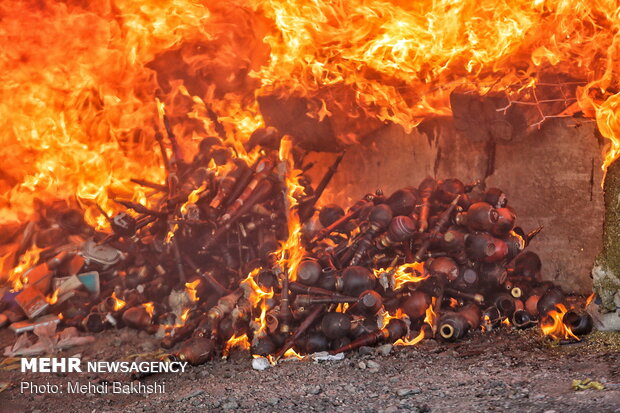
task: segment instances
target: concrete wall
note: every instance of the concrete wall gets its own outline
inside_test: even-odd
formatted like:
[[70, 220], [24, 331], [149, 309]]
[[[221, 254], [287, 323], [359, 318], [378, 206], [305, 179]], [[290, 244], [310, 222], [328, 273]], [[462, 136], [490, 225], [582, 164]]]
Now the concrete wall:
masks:
[[[529, 248], [542, 256], [544, 278], [555, 281], [568, 292], [589, 293], [592, 285], [590, 274], [595, 257], [601, 248], [603, 215], [604, 211], [601, 184], [601, 148], [592, 123], [576, 124], [574, 120], [551, 119], [542, 128], [515, 142], [494, 145], [487, 142], [473, 142], [455, 132], [451, 119], [433, 120], [407, 135], [399, 126], [387, 126], [348, 150], [344, 159], [322, 199], [322, 203], [334, 202], [346, 207], [366, 193], [380, 188], [388, 195], [393, 191], [407, 185], [417, 185], [426, 176], [440, 178], [457, 177], [466, 183], [485, 178], [487, 185], [500, 187], [509, 195], [509, 204], [516, 209], [518, 216], [517, 224], [528, 231], [544, 224], [544, 229], [532, 243]], [[329, 153], [310, 153], [306, 161], [317, 160], [317, 164], [309, 173], [317, 183], [326, 167], [336, 155]]]

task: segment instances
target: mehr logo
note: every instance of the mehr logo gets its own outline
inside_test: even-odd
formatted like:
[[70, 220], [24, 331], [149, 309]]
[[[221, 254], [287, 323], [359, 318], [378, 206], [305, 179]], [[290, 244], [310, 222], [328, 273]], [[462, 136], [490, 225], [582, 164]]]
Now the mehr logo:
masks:
[[81, 361], [79, 358], [21, 358], [21, 373], [28, 372], [52, 373], [61, 372], [82, 372], [80, 365]]

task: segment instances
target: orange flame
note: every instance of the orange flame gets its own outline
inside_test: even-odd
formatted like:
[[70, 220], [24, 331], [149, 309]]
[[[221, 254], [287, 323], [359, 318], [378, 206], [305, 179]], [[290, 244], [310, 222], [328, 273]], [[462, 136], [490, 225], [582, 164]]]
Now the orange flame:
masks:
[[268, 307], [263, 300], [260, 306], [261, 311], [259, 316], [254, 319], [254, 323], [259, 327], [255, 330], [254, 337], [260, 337], [265, 335], [267, 331], [267, 325], [266, 316], [268, 309]]
[[406, 263], [394, 268], [391, 267], [386, 269], [373, 269], [375, 276], [378, 277], [382, 274], [386, 273], [391, 274], [394, 280], [394, 289], [396, 290], [402, 287], [407, 283], [418, 283], [429, 277], [425, 272], [423, 262], [416, 262], [414, 263]]
[[433, 309], [436, 303], [437, 298], [436, 297], [432, 297], [431, 299], [431, 303], [427, 309], [426, 310], [426, 314], [424, 319], [424, 323], [428, 324], [433, 330], [434, 331], [436, 326], [437, 316]]
[[379, 321], [380, 319], [381, 328], [385, 328], [392, 319], [408, 319], [408, 317], [403, 311], [401, 308], [398, 308], [394, 314], [395, 315], [391, 315], [384, 307], [381, 312], [378, 315]]
[[[394, 342], [394, 346], [412, 346], [417, 344], [422, 341], [425, 337], [424, 329], [421, 329], [417, 336], [411, 339], [409, 339], [406, 337], [401, 338]], [[386, 327], [390, 320], [395, 319], [404, 319], [408, 320], [408, 316], [399, 308], [394, 315], [390, 315], [387, 311], [384, 310], [380, 317], [383, 317], [382, 328]], [[432, 303], [427, 310], [427, 317], [424, 322], [427, 322], [429, 311], [432, 313]]]
[[195, 153], [197, 139], [218, 133], [210, 113], [216, 113], [226, 143], [243, 155], [243, 144], [255, 128], [263, 125], [255, 96], [308, 97], [308, 115], [320, 119], [331, 115], [337, 137], [346, 142], [355, 141], [367, 127], [389, 120], [409, 130], [430, 114], [450, 114], [449, 95], [458, 87], [484, 94], [495, 92], [532, 94], [549, 76], [582, 85], [564, 100], [596, 119], [599, 130], [609, 142], [603, 168], [620, 156], [620, 94], [618, 88], [620, 9], [616, 1], [565, 0], [493, 0], [480, 7], [480, 2], [444, 0], [407, 2], [400, 0], [353, 0], [339, 3], [304, 0], [201, 1], [167, 0], [146, 3], [127, 0], [60, 1], [44, 0], [3, 2], [0, 6], [2, 37], [0, 116], [2, 173], [0, 179], [0, 223], [22, 222], [34, 216], [34, 198], [73, 200], [84, 209], [87, 222], [97, 226], [106, 225], [95, 204], [111, 213], [118, 207], [109, 200], [113, 197], [127, 199], [149, 206], [156, 201], [150, 190], [130, 182], [131, 176], [164, 183], [165, 171], [155, 144], [155, 126], [163, 104], [184, 154]]
[[[620, 156], [620, 92], [598, 101], [590, 96], [586, 96], [585, 92], [580, 98], [580, 105], [585, 109], [591, 108], [595, 111], [596, 121], [599, 130], [602, 136], [608, 139], [608, 144], [602, 168], [604, 170]], [[591, 83], [588, 88], [583, 89], [588, 90], [592, 89], [603, 95], [607, 95], [605, 87], [597, 86], [605, 83], [610, 84], [611, 79], [607, 79]], [[618, 51], [612, 49], [618, 49], [617, 45], [618, 41], [615, 41], [616, 44], [610, 47], [610, 53], [618, 54]], [[611, 70], [605, 75], [611, 77]], [[610, 70], [613, 62], [608, 62]]]
[[[278, 361], [285, 360], [302, 360], [305, 358], [299, 354], [292, 348], [291, 348], [286, 351], [281, 359], [277, 360], [274, 359], [273, 355], [267, 355], [267, 359], [271, 365], [276, 365]], [[255, 355], [252, 357], [257, 358], [262, 357], [260, 356]]]
[[241, 286], [245, 288], [249, 293], [245, 295], [252, 305], [252, 306], [256, 306], [262, 299], [268, 299], [272, 298], [274, 294], [273, 289], [269, 289], [269, 291], [263, 290], [258, 284], [254, 278], [260, 273], [261, 268], [257, 268], [252, 271], [248, 275], [245, 279], [240, 282]]
[[178, 228], [178, 224], [174, 224], [170, 230], [167, 233], [165, 240], [166, 243], [170, 243], [172, 239], [175, 235], [175, 232]]
[[240, 284], [246, 289], [246, 297], [252, 306], [252, 308], [256, 308], [260, 306], [260, 315], [253, 320], [257, 327], [254, 334], [256, 338], [265, 334], [267, 329], [266, 316], [268, 309], [268, 307], [265, 300], [273, 298], [274, 292], [272, 288], [267, 291], [263, 290], [256, 282], [255, 278], [259, 273], [261, 269], [257, 268], [251, 272]]
[[179, 328], [184, 326], [186, 322], [189, 317], [189, 314], [191, 310], [191, 308], [185, 308], [179, 318], [181, 321], [180, 323], [170, 324], [162, 324], [161, 326], [165, 331], [165, 335], [170, 336], [173, 329]]
[[153, 302], [143, 303], [142, 305], [145, 309], [147, 313], [148, 313], [150, 317], [153, 317], [154, 311], [154, 304]]
[[186, 291], [186, 292], [188, 296], [192, 302], [196, 302], [199, 301], [199, 296], [198, 298], [196, 288], [201, 283], [200, 279], [198, 279], [192, 282], [185, 283]]
[[284, 352], [283, 359], [295, 359], [302, 360], [304, 357], [299, 354], [292, 348]]
[[244, 334], [240, 336], [235, 335], [228, 340], [222, 353], [223, 357], [227, 357], [230, 353], [233, 348], [238, 348], [244, 350], [250, 350], [250, 343], [247, 334]]
[[190, 308], [185, 308], [180, 317], [181, 321], [182, 321], [181, 325], [184, 325], [188, 318], [190, 310]]
[[557, 310], [552, 310], [541, 320], [540, 325], [542, 331], [545, 336], [549, 336], [556, 340], [571, 339], [580, 340], [577, 336], [573, 334], [569, 327], [563, 323], [563, 317], [568, 311], [566, 307], [562, 304], [557, 304], [556, 306]]
[[52, 305], [56, 304], [58, 300], [58, 296], [60, 291], [60, 288], [57, 288], [50, 296], [46, 297], [46, 301], [51, 305]]
[[301, 239], [302, 235], [301, 231], [302, 227], [297, 210], [298, 203], [297, 198], [304, 195], [304, 188], [299, 183], [299, 179], [302, 171], [294, 168], [292, 153], [293, 141], [288, 135], [281, 139], [279, 151], [280, 166], [286, 186], [285, 200], [288, 210], [288, 238], [280, 247], [276, 253], [280, 267], [287, 270], [290, 281], [295, 281], [296, 275], [296, 269], [303, 258], [306, 252], [302, 245]]
[[[18, 291], [22, 289], [23, 285], [27, 283], [27, 279], [22, 277], [24, 273], [38, 262], [40, 253], [43, 249], [32, 245], [26, 252], [21, 255], [17, 265], [11, 268], [12, 262], [15, 258], [14, 253], [10, 252], [0, 258], [0, 285], [6, 283], [12, 286], [12, 291]], [[8, 273], [8, 277], [3, 280], [3, 274], [5, 274]]]
[[485, 314], [484, 316], [483, 314], [482, 322], [480, 323], [480, 327], [483, 332], [487, 332], [490, 331], [491, 321], [490, 317], [489, 316]]
[[120, 310], [126, 306], [126, 302], [117, 297], [115, 292], [113, 292], [111, 296], [114, 302], [113, 306], [113, 310], [115, 311], [119, 311]]
[[194, 204], [198, 201], [201, 193], [205, 190], [207, 186], [207, 182], [204, 182], [200, 187], [192, 191], [188, 196], [188, 198], [186, 202], [181, 205], [180, 211], [183, 215], [187, 214], [189, 205]]
[[421, 329], [418, 335], [410, 340], [406, 338], [402, 338], [397, 340], [394, 344], [394, 346], [412, 346], [417, 344], [422, 341], [425, 337], [424, 329]]

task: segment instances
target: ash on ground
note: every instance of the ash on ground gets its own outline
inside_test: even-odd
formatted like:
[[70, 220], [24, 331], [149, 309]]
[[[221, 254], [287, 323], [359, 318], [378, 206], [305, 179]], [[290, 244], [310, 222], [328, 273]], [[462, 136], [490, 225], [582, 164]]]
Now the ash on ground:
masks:
[[[20, 381], [63, 384], [69, 381], [100, 383], [105, 380], [131, 382], [131, 378], [125, 375], [69, 374], [24, 374], [18, 371], [0, 370], [0, 381], [10, 386], [0, 393], [0, 412], [47, 412], [51, 413], [92, 412], [211, 412], [248, 411], [305, 412], [310, 411], [341, 412], [488, 412], [507, 411], [530, 412], [620, 412], [620, 338], [618, 333], [595, 332], [578, 343], [558, 346], [543, 340], [537, 330], [518, 331], [502, 327], [490, 333], [475, 332], [468, 340], [456, 343], [444, 343], [428, 340], [411, 347], [379, 346], [349, 353], [342, 362], [286, 361], [264, 371], [252, 370], [249, 352], [233, 350], [229, 360], [216, 360], [190, 369], [186, 374], [159, 374], [144, 379], [143, 383], [166, 382], [166, 393], [148, 395], [42, 395], [20, 394]], [[57, 357], [81, 355], [83, 361], [119, 360], [135, 354], [158, 351], [158, 342], [153, 336], [125, 328], [114, 335], [104, 332], [96, 335], [96, 345], [73, 348]], [[573, 390], [572, 381], [588, 379], [602, 383], [604, 390]], [[0, 334], [0, 345], [10, 344], [15, 336], [5, 329]]]

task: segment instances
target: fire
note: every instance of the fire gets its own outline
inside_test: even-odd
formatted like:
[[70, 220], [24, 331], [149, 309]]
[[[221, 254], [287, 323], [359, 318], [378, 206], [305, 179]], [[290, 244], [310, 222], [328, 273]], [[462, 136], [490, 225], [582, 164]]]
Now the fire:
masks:
[[489, 316], [485, 314], [482, 318], [482, 322], [480, 323], [480, 327], [483, 332], [487, 332], [490, 331], [491, 327], [491, 320]]
[[192, 302], [196, 302], [199, 301], [199, 296], [198, 298], [196, 288], [201, 283], [200, 279], [194, 280], [196, 281], [185, 283], [185, 284], [187, 296], [189, 297]]
[[406, 263], [394, 268], [391, 267], [386, 269], [373, 269], [374, 274], [378, 277], [383, 273], [391, 274], [394, 280], [394, 289], [399, 289], [407, 283], [418, 283], [429, 277], [425, 274], [423, 262], [416, 262], [414, 263]]
[[292, 348], [284, 352], [283, 359], [295, 359], [302, 360], [304, 357], [299, 354]]
[[161, 326], [164, 330], [165, 331], [164, 335], [170, 336], [173, 330], [184, 326], [188, 319], [191, 308], [185, 308], [182, 312], [179, 318], [181, 322], [180, 323], [170, 324], [162, 324]]
[[125, 307], [126, 306], [126, 302], [117, 297], [115, 292], [113, 292], [111, 296], [111, 299], [112, 297], [114, 303], [113, 305], [113, 309], [114, 311], [118, 311]]
[[263, 300], [260, 306], [261, 311], [259, 316], [254, 319], [254, 323], [259, 327], [255, 330], [254, 337], [260, 337], [265, 335], [267, 331], [267, 325], [266, 316], [268, 309], [268, 307]]
[[394, 343], [394, 346], [412, 346], [417, 344], [422, 341], [425, 337], [424, 329], [421, 329], [418, 335], [410, 340], [406, 338], [402, 338], [398, 340]]
[[54, 291], [50, 296], [46, 297], [46, 301], [51, 305], [52, 305], [56, 304], [58, 300], [58, 296], [60, 291], [60, 288], [58, 288], [54, 290]]
[[348, 309], [349, 307], [349, 303], [339, 303], [334, 311], [335, 312], [345, 313]]
[[[384, 309], [379, 315], [381, 322], [382, 328], [385, 328], [391, 319], [408, 319], [408, 316], [403, 312], [401, 308], [398, 308], [395, 314], [391, 315]], [[434, 332], [437, 316], [433, 309], [436, 302], [436, 297], [431, 297], [431, 303], [426, 310], [426, 315], [423, 321], [430, 326]], [[415, 338], [408, 340], [406, 338], [400, 339], [395, 342], [395, 345], [403, 345], [408, 346], [415, 345], [425, 338], [423, 328]]]
[[[579, 86], [574, 96], [566, 96], [567, 105], [575, 103], [588, 116], [592, 116], [609, 143], [603, 168], [620, 156], [620, 94], [618, 88], [619, 7], [615, 1], [493, 0], [481, 8], [479, 2], [446, 0], [409, 2], [397, 0], [355, 0], [344, 2], [320, 2], [305, 0], [253, 0], [249, 2], [166, 0], [146, 5], [130, 0], [77, 2], [11, 1], [0, 4], [2, 43], [0, 102], [3, 170], [0, 179], [0, 224], [23, 222], [34, 216], [34, 200], [70, 199], [83, 209], [87, 222], [98, 227], [107, 225], [95, 205], [112, 214], [118, 207], [110, 199], [122, 197], [152, 207], [151, 190], [129, 181], [134, 176], [161, 184], [167, 175], [154, 139], [163, 105], [184, 157], [196, 152], [196, 141], [204, 136], [218, 135], [242, 156], [247, 156], [243, 144], [255, 128], [264, 125], [255, 97], [267, 95], [308, 97], [310, 116], [321, 119], [327, 116], [340, 119], [333, 124], [339, 140], [353, 142], [371, 126], [390, 120], [409, 130], [430, 114], [450, 115], [449, 94], [457, 88], [483, 93], [506, 92], [517, 105], [519, 96], [529, 96], [550, 77]], [[288, 170], [287, 197], [294, 208], [295, 171]], [[295, 265], [293, 245], [284, 244], [281, 252], [288, 256], [289, 272]], [[291, 242], [297, 239], [295, 218], [289, 221]]]
[[588, 296], [586, 300], [585, 305], [584, 307], [587, 308], [595, 298], [597, 294], [593, 293], [592, 294]]
[[[581, 96], [581, 105], [586, 108], [590, 105], [595, 110], [597, 126], [602, 135], [609, 140], [609, 145], [606, 152], [603, 167], [603, 171], [620, 156], [620, 93], [616, 93], [606, 99], [597, 101], [589, 96]], [[606, 86], [597, 86], [601, 84], [613, 85], [612, 79], [608, 78], [591, 84], [593, 90], [604, 96], [606, 95]], [[611, 70], [608, 69], [605, 75], [611, 77]], [[612, 47], [609, 48], [611, 53]]]
[[257, 268], [250, 273], [240, 284], [246, 289], [246, 297], [250, 302], [253, 308], [260, 308], [260, 315], [253, 320], [256, 325], [255, 336], [261, 336], [266, 333], [267, 326], [266, 321], [266, 315], [268, 308], [265, 300], [273, 298], [274, 292], [272, 288], [267, 291], [263, 290], [256, 282], [255, 277], [257, 276], [261, 269]]
[[[303, 356], [298, 353], [292, 348], [291, 348], [286, 351], [281, 359], [276, 360], [273, 355], [267, 355], [267, 359], [271, 365], [275, 366], [280, 360], [303, 360], [304, 358]], [[258, 358], [261, 356], [253, 355], [254, 358]]]
[[408, 319], [408, 316], [403, 312], [401, 308], [397, 309], [394, 315], [391, 315], [384, 307], [381, 312], [378, 315], [379, 323], [381, 324], [381, 328], [385, 328], [392, 319]]
[[[215, 2], [207, 5], [184, 0], [166, 1], [146, 5], [124, 0], [111, 2], [101, 0], [89, 2], [19, 2], [0, 5], [0, 15], [3, 21], [2, 34], [3, 41], [0, 63], [4, 77], [0, 91], [3, 134], [0, 156], [4, 161], [0, 184], [0, 223], [23, 221], [33, 216], [33, 199], [75, 199], [84, 210], [87, 221], [94, 225], [104, 222], [94, 204], [99, 203], [107, 212], [118, 207], [109, 201], [112, 196], [144, 203], [148, 190], [128, 181], [132, 176], [156, 182], [164, 182], [165, 171], [155, 147], [153, 126], [157, 111], [155, 98], [161, 93], [172, 122], [184, 110], [187, 99], [177, 91], [183, 80], [166, 79], [162, 92], [153, 68], [158, 57], [169, 51], [178, 52], [185, 44], [185, 55], [194, 48], [204, 50], [202, 55], [188, 56], [189, 72], [212, 71], [225, 74], [218, 80], [222, 85], [236, 82], [234, 72], [247, 65], [249, 54], [258, 54], [248, 36], [230, 37], [231, 32], [251, 32], [241, 26], [250, 22], [253, 12]], [[249, 129], [259, 125], [255, 103], [244, 103], [241, 89], [228, 87], [224, 97], [219, 89], [201, 95], [214, 109], [224, 111], [220, 121], [231, 138], [243, 130], [244, 134], [236, 139], [241, 142], [245, 141]], [[195, 132], [187, 125], [173, 124], [173, 130], [181, 137], [182, 145], [190, 143]], [[212, 134], [212, 121], [209, 125], [208, 133]], [[37, 26], [37, 31], [24, 29]], [[210, 42], [212, 47], [200, 47]]]
[[[414, 338], [410, 339], [406, 337], [401, 338], [394, 342], [394, 346], [412, 346], [417, 344], [422, 341], [425, 337], [425, 333], [423, 327], [418, 334]], [[391, 319], [404, 319], [408, 320], [408, 316], [399, 308], [394, 315], [390, 315], [385, 309], [380, 315], [383, 319], [382, 324], [382, 328], [385, 328]], [[429, 311], [434, 315], [432, 308], [432, 303], [427, 310], [427, 316], [424, 321], [424, 322], [429, 324], [431, 326], [429, 315]]]
[[570, 328], [563, 323], [563, 317], [568, 311], [566, 307], [562, 304], [556, 304], [556, 310], [551, 311], [541, 320], [540, 325], [542, 331], [545, 336], [549, 336], [556, 340], [571, 339], [580, 340], [577, 336], [573, 334]]
[[[17, 265], [12, 267], [15, 257], [15, 252], [9, 252], [0, 258], [0, 286], [5, 282], [11, 285], [14, 291], [18, 291], [22, 289], [27, 280], [22, 278], [23, 273], [25, 272], [38, 262], [40, 253], [42, 249], [32, 245], [27, 251], [20, 256]], [[7, 279], [3, 279], [3, 274], [8, 274]]]
[[[251, 153], [247, 153], [245, 148], [242, 144], [244, 139], [235, 138], [235, 129], [239, 132], [241, 136], [249, 136], [258, 128], [264, 126], [264, 122], [260, 116], [256, 102], [249, 104], [246, 108], [234, 99], [227, 98], [218, 104], [217, 108], [220, 115], [219, 121], [223, 123], [228, 132], [225, 141], [228, 144], [232, 145], [239, 156], [248, 160], [249, 165], [255, 162], [260, 155], [258, 148]], [[209, 106], [204, 99], [198, 96], [192, 95], [184, 85], [178, 87], [178, 93], [192, 101], [192, 111], [187, 113], [187, 117], [195, 120], [201, 123], [205, 130], [208, 130], [213, 136], [218, 134], [214, 127], [213, 123], [209, 118]], [[213, 87], [207, 92], [207, 96], [212, 100]], [[209, 165], [213, 169], [218, 169], [217, 165]], [[224, 165], [218, 168], [224, 168]]]
[[171, 229], [167, 232], [167, 234], [165, 238], [165, 243], [170, 243], [174, 237], [175, 236], [175, 232], [178, 228], [178, 224], [174, 224]]
[[188, 318], [190, 310], [190, 308], [185, 308], [180, 317], [182, 324], [180, 325], [184, 325]]
[[[256, 76], [263, 81], [263, 90], [292, 90], [303, 96], [319, 96], [331, 111], [357, 111], [395, 122], [409, 128], [416, 125], [423, 116], [436, 113], [449, 114], [447, 96], [451, 90], [463, 85], [482, 92], [529, 88], [534, 90], [542, 73], [566, 73], [585, 82], [579, 102], [583, 110], [592, 107], [598, 123], [608, 126], [603, 134], [612, 142], [605, 165], [619, 155], [618, 95], [606, 96], [606, 90], [617, 86], [615, 72], [617, 66], [618, 6], [616, 2], [605, 2], [545, 0], [528, 2], [509, 0], [495, 0], [481, 7], [474, 1], [455, 2], [446, 0], [413, 2], [369, 0], [340, 3], [271, 0], [263, 2], [266, 16], [274, 21], [277, 31], [265, 37], [271, 48], [271, 59]], [[351, 94], [343, 85], [353, 85]]]
[[154, 304], [153, 302], [143, 303], [142, 305], [145, 309], [147, 313], [148, 313], [150, 317], [153, 317], [154, 311]]
[[207, 185], [206, 181], [198, 188], [192, 191], [188, 196], [188, 198], [186, 202], [181, 206], [180, 210], [183, 215], [186, 215], [188, 211], [188, 206], [191, 204], [195, 204], [199, 199], [201, 193], [206, 189]]
[[250, 343], [247, 334], [244, 334], [240, 336], [235, 335], [228, 340], [224, 349], [222, 353], [223, 357], [227, 357], [230, 353], [233, 348], [238, 348], [244, 350], [250, 350]]
[[431, 299], [431, 303], [427, 309], [426, 314], [424, 319], [424, 323], [428, 324], [433, 330], [434, 331], [436, 326], [436, 322], [438, 317], [436, 313], [434, 312], [433, 307], [435, 306], [437, 298], [436, 297], [432, 297]]
[[240, 284], [244, 286], [249, 289], [249, 297], [247, 293], [246, 296], [255, 307], [262, 299], [269, 299], [273, 297], [274, 293], [272, 289], [268, 291], [263, 290], [257, 283], [255, 279], [261, 269], [257, 268], [250, 273]]
[[279, 151], [279, 158], [281, 162], [279, 168], [286, 185], [285, 203], [289, 212], [288, 217], [288, 238], [280, 247], [276, 253], [280, 266], [287, 269], [290, 281], [295, 281], [297, 267], [305, 255], [305, 250], [302, 246], [301, 240], [302, 236], [301, 232], [302, 228], [297, 209], [298, 203], [297, 199], [304, 195], [304, 188], [299, 183], [299, 178], [302, 172], [294, 167], [292, 156], [292, 140], [289, 136], [285, 136], [281, 141]]

